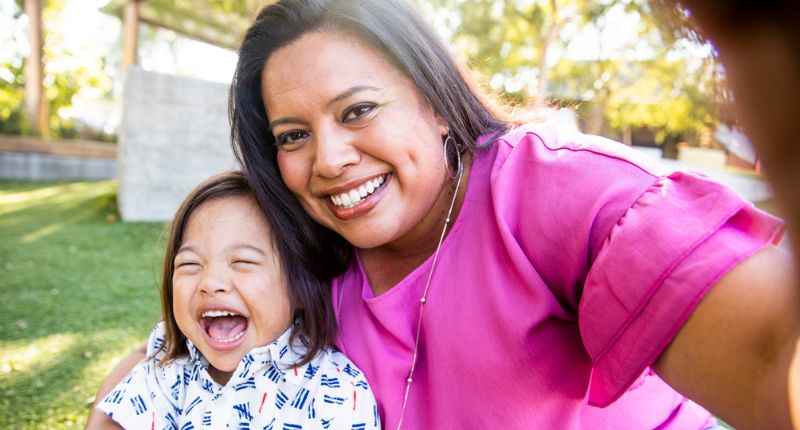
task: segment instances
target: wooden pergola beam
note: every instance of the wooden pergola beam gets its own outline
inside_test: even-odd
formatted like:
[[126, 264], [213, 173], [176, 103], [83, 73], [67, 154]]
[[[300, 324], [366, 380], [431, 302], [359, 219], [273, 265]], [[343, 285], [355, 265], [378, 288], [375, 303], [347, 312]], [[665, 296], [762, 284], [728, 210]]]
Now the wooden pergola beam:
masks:
[[140, 2], [143, 0], [126, 0], [124, 11], [123, 26], [123, 43], [122, 64], [123, 70], [128, 67], [137, 63], [138, 40], [139, 32], [140, 10]]
[[[117, 18], [124, 22], [132, 21], [132, 17], [136, 15], [139, 25], [144, 24], [157, 28], [167, 29], [186, 37], [226, 49], [236, 51], [244, 33], [251, 23], [260, 8], [276, 0], [239, 0], [230, 4], [216, 0], [113, 0], [100, 10]], [[125, 24], [125, 33], [134, 31], [132, 24]], [[132, 34], [126, 37], [127, 40], [135, 40]]]

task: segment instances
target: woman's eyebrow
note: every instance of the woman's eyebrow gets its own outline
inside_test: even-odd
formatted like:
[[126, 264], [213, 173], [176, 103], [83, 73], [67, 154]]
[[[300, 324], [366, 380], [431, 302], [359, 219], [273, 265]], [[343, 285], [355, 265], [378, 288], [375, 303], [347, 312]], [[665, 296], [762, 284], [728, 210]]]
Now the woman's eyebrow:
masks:
[[[326, 103], [326, 107], [329, 107], [334, 104], [353, 95], [363, 91], [379, 91], [379, 88], [368, 85], [357, 85], [359, 86], [354, 86], [342, 92], [334, 97]], [[274, 120], [269, 123], [269, 128], [272, 129], [279, 125], [288, 124], [303, 124], [304, 120], [294, 117], [286, 117], [284, 118], [279, 118]]]
[[344, 91], [333, 98], [325, 105], [328, 107], [335, 103], [347, 98], [359, 92], [366, 91], [377, 91], [380, 89], [374, 86], [364, 85], [357, 85], [359, 86], [354, 86]]
[[280, 118], [270, 122], [269, 125], [270, 130], [274, 129], [276, 126], [284, 124], [303, 124], [303, 121], [301, 119], [293, 117], [288, 117], [284, 118]]

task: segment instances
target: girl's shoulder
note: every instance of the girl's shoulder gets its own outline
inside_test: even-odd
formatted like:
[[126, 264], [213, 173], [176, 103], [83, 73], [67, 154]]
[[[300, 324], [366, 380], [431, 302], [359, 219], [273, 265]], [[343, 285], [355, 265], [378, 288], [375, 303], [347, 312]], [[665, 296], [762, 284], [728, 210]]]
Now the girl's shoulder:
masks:
[[322, 349], [308, 365], [316, 367], [323, 385], [356, 387], [365, 390], [371, 390], [363, 371], [345, 355], [336, 348], [331, 346]]
[[313, 379], [318, 379], [318, 383], [312, 385], [317, 386], [315, 396], [318, 401], [318, 413], [324, 422], [329, 418], [335, 418], [338, 428], [349, 428], [380, 429], [380, 423], [377, 404], [371, 388], [364, 373], [347, 357], [335, 347], [326, 347], [321, 350], [307, 366], [316, 371]]
[[166, 348], [165, 339], [166, 337], [164, 321], [157, 323], [151, 332], [148, 338], [146, 348], [146, 354], [148, 358], [155, 358], [159, 360], [166, 354]]

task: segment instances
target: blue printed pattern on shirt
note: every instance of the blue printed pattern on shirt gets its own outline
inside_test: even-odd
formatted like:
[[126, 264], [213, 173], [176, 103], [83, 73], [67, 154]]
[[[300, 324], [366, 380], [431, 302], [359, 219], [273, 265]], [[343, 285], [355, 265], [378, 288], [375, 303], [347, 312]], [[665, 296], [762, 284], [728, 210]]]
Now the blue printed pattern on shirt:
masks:
[[336, 350], [324, 350], [307, 365], [291, 368], [305, 350], [300, 346], [288, 347], [289, 331], [267, 346], [255, 349], [244, 357], [226, 385], [222, 386], [213, 381], [206, 369], [207, 365], [197, 349], [187, 341], [191, 356], [182, 357], [162, 366], [159, 361], [163, 355], [163, 324], [159, 324], [151, 335], [148, 345], [148, 359], [137, 367], [97, 406], [125, 428], [143, 428], [184, 430], [221, 428], [242, 429], [338, 429], [369, 430], [380, 428], [376, 404], [370, 388], [362, 373], [344, 356]]

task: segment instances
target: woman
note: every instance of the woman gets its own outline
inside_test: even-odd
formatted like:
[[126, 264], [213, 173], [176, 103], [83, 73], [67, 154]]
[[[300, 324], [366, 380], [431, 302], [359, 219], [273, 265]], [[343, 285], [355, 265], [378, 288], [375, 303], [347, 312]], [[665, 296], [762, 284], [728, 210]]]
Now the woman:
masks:
[[405, 4], [392, 0], [281, 1], [264, 9], [246, 35], [231, 92], [231, 115], [235, 148], [268, 216], [278, 210], [297, 214], [297, 222], [286, 226], [298, 240], [289, 247], [333, 285], [332, 299], [340, 327], [339, 347], [363, 369], [374, 389], [386, 428], [704, 428], [715, 424], [706, 411], [675, 392], [662, 380], [737, 427], [788, 427], [786, 376], [798, 325], [798, 299], [787, 256], [772, 245], [781, 224], [744, 203], [726, 189], [696, 176], [667, 172], [619, 146], [598, 138], [567, 134], [547, 125], [513, 127], [496, 116], [470, 87], [435, 36]]

